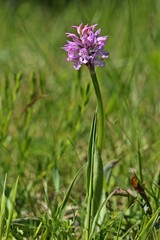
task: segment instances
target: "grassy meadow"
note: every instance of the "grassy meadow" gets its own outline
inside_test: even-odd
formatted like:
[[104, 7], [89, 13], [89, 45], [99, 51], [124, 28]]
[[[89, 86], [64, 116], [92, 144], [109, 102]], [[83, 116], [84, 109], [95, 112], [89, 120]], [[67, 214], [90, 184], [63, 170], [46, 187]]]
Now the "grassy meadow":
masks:
[[[22, 1], [17, 5], [12, 1], [0, 1], [0, 132], [0, 239], [44, 239], [66, 240], [75, 239], [116, 240], [120, 239], [155, 240], [160, 239], [160, 26], [160, 0], [127, 0], [57, 1], [57, 5], [49, 6], [33, 1]], [[66, 32], [75, 32], [71, 27], [81, 23], [91, 25], [97, 23], [102, 35], [108, 35], [107, 44], [105, 48], [110, 54], [105, 67], [96, 69], [104, 105], [105, 122], [102, 156], [104, 167], [104, 201], [98, 210], [103, 212], [103, 221], [93, 219], [88, 237], [84, 234], [86, 218], [88, 214], [87, 199], [87, 172], [88, 141], [94, 142], [90, 133], [94, 128], [93, 118], [97, 104], [95, 95], [88, 69], [84, 66], [78, 71], [74, 70], [72, 64], [66, 60], [67, 54], [62, 48], [66, 43]]]

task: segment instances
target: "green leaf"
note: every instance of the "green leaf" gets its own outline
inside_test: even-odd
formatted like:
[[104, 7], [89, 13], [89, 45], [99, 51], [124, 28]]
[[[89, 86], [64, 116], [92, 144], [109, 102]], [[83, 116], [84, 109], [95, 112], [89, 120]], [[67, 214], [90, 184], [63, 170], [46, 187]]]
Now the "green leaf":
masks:
[[86, 164], [84, 165], [80, 168], [75, 176], [72, 181], [65, 195], [60, 207], [59, 206], [58, 215], [61, 220], [62, 219], [64, 215], [65, 208], [67, 204], [72, 188], [75, 182], [85, 166], [86, 166]]
[[1, 200], [0, 215], [0, 238], [2, 238], [2, 236], [4, 228], [4, 223], [6, 212], [6, 204], [7, 200], [5, 195], [6, 183], [7, 179], [7, 175], [6, 174], [5, 179], [3, 187], [3, 191]]
[[155, 223], [159, 215], [160, 211], [160, 206], [151, 218], [144, 227], [137, 238], [135, 239], [138, 240], [144, 240], [149, 239], [149, 235], [150, 236], [155, 225]]
[[9, 210], [9, 213], [6, 225], [6, 234], [5, 232], [6, 236], [6, 240], [8, 239], [10, 229], [12, 218], [13, 216], [15, 203], [17, 190], [18, 184], [18, 177], [15, 184], [15, 185], [10, 194]]

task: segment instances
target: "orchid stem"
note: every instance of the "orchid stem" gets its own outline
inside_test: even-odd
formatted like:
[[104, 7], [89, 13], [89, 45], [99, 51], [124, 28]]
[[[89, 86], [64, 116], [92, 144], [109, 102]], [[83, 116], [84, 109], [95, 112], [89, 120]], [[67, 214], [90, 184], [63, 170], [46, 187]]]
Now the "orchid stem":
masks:
[[100, 90], [97, 78], [96, 73], [94, 69], [95, 68], [89, 68], [90, 73], [92, 81], [94, 88], [95, 93], [96, 95], [98, 107], [98, 115], [97, 132], [97, 149], [100, 154], [101, 154], [103, 142], [104, 125], [104, 117], [103, 104]]

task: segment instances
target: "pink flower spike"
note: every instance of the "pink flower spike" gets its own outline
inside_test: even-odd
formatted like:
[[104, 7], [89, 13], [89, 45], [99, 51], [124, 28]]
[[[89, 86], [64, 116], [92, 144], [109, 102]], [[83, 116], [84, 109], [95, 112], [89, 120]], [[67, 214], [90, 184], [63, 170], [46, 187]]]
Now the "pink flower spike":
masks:
[[62, 48], [68, 53], [68, 57], [67, 60], [73, 62], [74, 66], [74, 69], [79, 70], [82, 64], [86, 65], [89, 68], [94, 69], [95, 66], [98, 66], [103, 67], [105, 64], [104, 59], [108, 58], [109, 54], [108, 52], [104, 50], [104, 45], [105, 47], [108, 36], [99, 36], [102, 29], [98, 29], [95, 33], [94, 30], [97, 25], [97, 24], [92, 25], [90, 26], [87, 24], [83, 26], [82, 22], [79, 26], [71, 26], [76, 29], [78, 34], [77, 35], [73, 33], [66, 33], [67, 37], [71, 38], [72, 42], [67, 40], [67, 44]]

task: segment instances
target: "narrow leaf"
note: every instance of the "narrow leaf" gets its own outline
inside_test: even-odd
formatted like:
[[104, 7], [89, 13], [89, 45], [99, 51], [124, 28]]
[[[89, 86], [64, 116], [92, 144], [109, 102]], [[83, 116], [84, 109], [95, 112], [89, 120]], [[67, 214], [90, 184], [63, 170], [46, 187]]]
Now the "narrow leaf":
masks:
[[140, 233], [136, 240], [144, 240], [149, 239], [150, 234], [151, 234], [154, 227], [156, 221], [159, 215], [160, 211], [160, 206], [151, 218], [144, 227]]
[[6, 202], [7, 202], [5, 194], [6, 184], [7, 179], [7, 175], [6, 174], [3, 187], [3, 191], [1, 200], [0, 215], [0, 238], [2, 238], [3, 230], [4, 226], [4, 222], [6, 211], [5, 212], [6, 208]]
[[8, 239], [10, 228], [11, 223], [14, 211], [15, 202], [16, 198], [17, 189], [18, 185], [18, 177], [15, 184], [15, 185], [11, 192], [10, 197], [10, 205], [9, 214], [6, 226], [6, 239]]
[[86, 166], [86, 164], [82, 166], [78, 171], [71, 183], [65, 195], [62, 203], [59, 209], [58, 214], [60, 219], [62, 219], [64, 215], [65, 208], [69, 198], [72, 188], [75, 182], [85, 166]]

